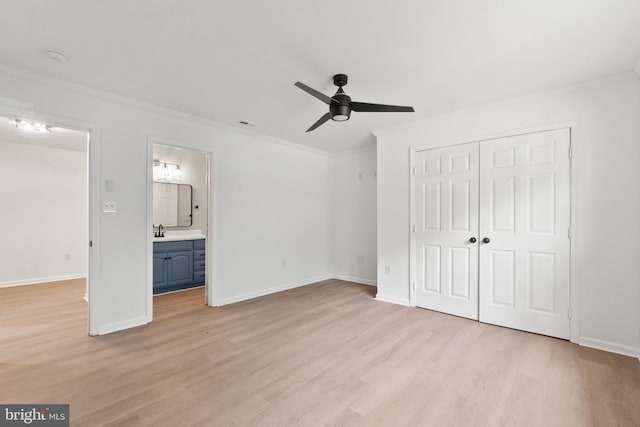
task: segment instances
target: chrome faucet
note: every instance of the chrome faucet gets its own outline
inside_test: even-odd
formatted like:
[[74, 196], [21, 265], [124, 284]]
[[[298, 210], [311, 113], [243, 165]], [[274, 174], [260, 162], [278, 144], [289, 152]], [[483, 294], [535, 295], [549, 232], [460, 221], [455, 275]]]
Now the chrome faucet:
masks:
[[164, 234], [164, 229], [162, 224], [159, 224], [158, 229], [158, 231], [153, 235], [156, 237], [165, 237]]

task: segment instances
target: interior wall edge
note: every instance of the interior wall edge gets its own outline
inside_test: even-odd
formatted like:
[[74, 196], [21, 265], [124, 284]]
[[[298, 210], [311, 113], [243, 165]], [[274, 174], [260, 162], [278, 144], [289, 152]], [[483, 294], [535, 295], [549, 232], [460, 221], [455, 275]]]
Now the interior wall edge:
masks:
[[335, 158], [343, 157], [344, 156], [355, 155], [368, 152], [375, 151], [377, 150], [377, 146], [378, 145], [374, 144], [372, 145], [355, 149], [342, 151], [334, 153], [333, 156]]
[[139, 316], [134, 318], [102, 325], [101, 324], [98, 331], [98, 335], [104, 335], [135, 327], [142, 326], [147, 324], [147, 316]]

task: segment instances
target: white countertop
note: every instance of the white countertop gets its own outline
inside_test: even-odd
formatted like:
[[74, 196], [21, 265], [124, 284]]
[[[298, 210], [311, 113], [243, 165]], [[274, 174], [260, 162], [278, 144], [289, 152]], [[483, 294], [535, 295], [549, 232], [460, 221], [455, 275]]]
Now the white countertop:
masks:
[[205, 239], [206, 237], [202, 231], [203, 230], [164, 230], [164, 237], [157, 237], [156, 238], [154, 234], [153, 242], [175, 241], [186, 240], [194, 240]]

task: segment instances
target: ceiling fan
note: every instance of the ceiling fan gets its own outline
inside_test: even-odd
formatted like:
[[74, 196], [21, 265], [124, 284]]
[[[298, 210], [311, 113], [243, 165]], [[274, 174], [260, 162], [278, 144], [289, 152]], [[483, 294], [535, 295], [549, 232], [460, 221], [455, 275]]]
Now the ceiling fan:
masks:
[[312, 131], [326, 122], [330, 119], [336, 121], [344, 121], [349, 120], [351, 111], [362, 112], [415, 112], [413, 107], [366, 103], [360, 102], [352, 102], [350, 97], [343, 91], [343, 87], [347, 84], [348, 77], [344, 74], [337, 74], [333, 76], [333, 84], [339, 87], [334, 96], [330, 97], [300, 82], [295, 83], [296, 86], [325, 103], [329, 105], [329, 112], [324, 115], [311, 126], [306, 132]]

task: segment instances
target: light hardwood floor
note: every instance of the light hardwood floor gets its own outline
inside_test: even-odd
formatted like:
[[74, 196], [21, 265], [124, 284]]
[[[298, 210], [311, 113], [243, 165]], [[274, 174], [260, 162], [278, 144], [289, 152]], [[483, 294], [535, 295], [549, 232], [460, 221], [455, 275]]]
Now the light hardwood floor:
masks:
[[375, 288], [332, 280], [215, 309], [205, 307], [203, 288], [155, 297], [154, 324], [100, 337], [86, 336], [86, 304], [82, 299], [84, 283], [80, 281], [0, 289], [0, 403], [71, 403], [71, 426], [131, 425], [178, 426], [257, 425], [272, 426], [305, 425], [454, 426], [640, 426], [640, 363], [635, 359], [577, 346], [564, 341], [479, 323], [426, 310], [397, 306], [373, 300]]

